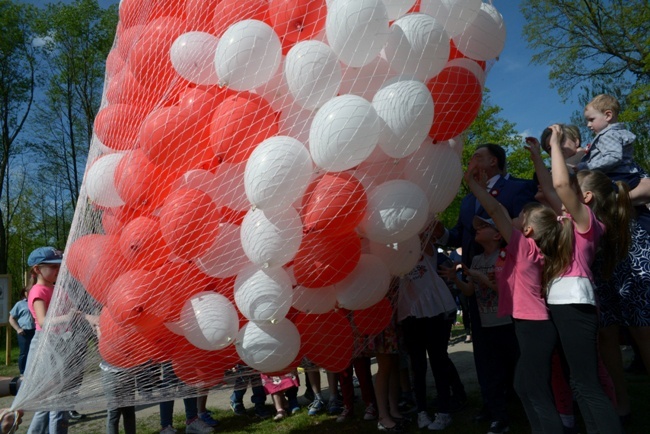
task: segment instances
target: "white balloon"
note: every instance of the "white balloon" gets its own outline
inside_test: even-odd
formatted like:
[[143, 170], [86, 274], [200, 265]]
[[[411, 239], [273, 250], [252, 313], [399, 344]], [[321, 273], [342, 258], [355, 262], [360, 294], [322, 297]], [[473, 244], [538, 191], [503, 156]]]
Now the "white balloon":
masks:
[[116, 190], [114, 179], [115, 169], [124, 155], [121, 153], [116, 153], [103, 156], [93, 162], [85, 176], [85, 188], [89, 199], [97, 205], [110, 208], [122, 206], [126, 203], [121, 199]]
[[175, 326], [169, 327], [172, 331], [176, 331], [180, 328], [188, 341], [198, 348], [209, 351], [216, 350], [226, 347], [235, 340], [239, 327], [239, 319], [236, 309], [226, 297], [218, 293], [205, 291], [193, 296], [186, 301], [181, 311], [180, 320]]
[[328, 312], [334, 309], [336, 305], [336, 292], [334, 287], [332, 286], [321, 288], [309, 288], [299, 285], [294, 288], [293, 293], [293, 301], [292, 306], [299, 311], [311, 314], [320, 314]]
[[367, 308], [379, 302], [388, 292], [390, 281], [390, 274], [384, 262], [379, 258], [371, 254], [362, 254], [356, 268], [344, 279], [335, 285], [337, 301], [339, 306], [351, 310], [358, 310]]
[[461, 33], [470, 25], [477, 15], [481, 6], [482, 0], [421, 0], [420, 5], [420, 12], [427, 14], [435, 18], [444, 25], [445, 30], [451, 38]]
[[255, 93], [261, 96], [270, 104], [274, 111], [280, 112], [293, 105], [293, 98], [290, 92], [284, 76], [284, 56], [283, 56], [277, 71], [269, 81], [260, 86], [255, 89]]
[[428, 200], [430, 213], [434, 214], [445, 210], [455, 197], [463, 177], [463, 172], [460, 157], [452, 147], [446, 142], [435, 144], [427, 141], [412, 155], [406, 159], [403, 177], [421, 188]]
[[317, 112], [312, 124], [309, 137], [310, 149], [313, 160], [319, 167], [332, 172], [347, 170], [357, 165], [363, 161], [372, 153], [378, 142], [380, 130], [379, 117], [370, 103], [361, 97], [353, 95], [342, 95], [329, 101]]
[[279, 267], [292, 260], [299, 248], [302, 239], [303, 227], [300, 217], [295, 209], [290, 207], [279, 211], [270, 212], [259, 209], [251, 209], [244, 218], [241, 229], [241, 244], [246, 255], [252, 263], [266, 267]]
[[242, 20], [229, 27], [223, 34], [218, 43], [214, 59], [216, 69], [220, 84], [235, 90], [251, 90], [269, 81], [274, 75], [278, 69], [281, 61], [281, 43], [279, 37], [269, 25], [261, 21], [255, 20]]
[[418, 234], [427, 222], [429, 203], [423, 191], [414, 183], [404, 180], [391, 180], [380, 185], [368, 192], [368, 205], [366, 215], [360, 226], [366, 237], [373, 241], [388, 244], [403, 241]]
[[336, 55], [327, 44], [317, 41], [302, 41], [291, 48], [286, 57], [285, 64], [285, 76], [288, 87], [296, 102], [305, 108], [314, 109], [319, 107], [332, 98], [337, 95], [342, 77], [341, 68]]
[[290, 309], [292, 302], [292, 291], [291, 280], [286, 271], [282, 267], [272, 268], [261, 268], [256, 265], [250, 265], [243, 269], [236, 277], [234, 289], [235, 302], [242, 315], [252, 321], [266, 321], [277, 322], [284, 318]]
[[477, 62], [471, 59], [467, 58], [458, 58], [452, 60], [448, 62], [445, 68], [455, 66], [462, 67], [467, 69], [474, 73], [474, 74], [483, 88], [486, 78], [486, 73]]
[[220, 226], [218, 237], [210, 248], [201, 256], [195, 259], [194, 262], [201, 271], [207, 275], [218, 278], [227, 278], [237, 275], [249, 262], [240, 241], [240, 226], [228, 223], [222, 223]]
[[389, 20], [393, 21], [397, 19], [410, 10], [416, 2], [416, 0], [382, 0], [386, 7]]
[[424, 14], [408, 14], [399, 19], [392, 24], [390, 34], [385, 49], [386, 57], [393, 71], [399, 74], [405, 74], [424, 82], [437, 75], [444, 67], [449, 57], [450, 49], [449, 38], [443, 28], [442, 24], [431, 16]]
[[473, 59], [486, 61], [498, 57], [505, 45], [506, 35], [506, 28], [501, 14], [491, 5], [487, 3], [482, 3], [478, 14], [471, 24], [461, 33], [453, 37], [454, 42], [459, 51], [467, 57]]
[[340, 94], [351, 94], [360, 96], [369, 101], [373, 98], [375, 94], [384, 84], [388, 79], [395, 75], [387, 61], [381, 57], [377, 57], [362, 67], [358, 67], [344, 66], [340, 89]]
[[201, 169], [194, 169], [184, 173], [183, 175], [176, 179], [172, 186], [174, 190], [183, 188], [188, 189], [195, 189], [203, 192], [210, 196], [214, 202], [215, 196], [215, 190], [218, 186], [215, 176], [212, 172]]
[[401, 242], [388, 244], [369, 242], [369, 252], [380, 258], [389, 270], [391, 275], [400, 276], [404, 275], [412, 270], [417, 264], [421, 255], [422, 249], [419, 234]]
[[214, 57], [219, 39], [208, 33], [196, 31], [181, 34], [174, 42], [170, 50], [170, 56], [173, 67], [180, 76], [193, 83], [201, 85], [216, 85], [219, 81], [214, 62]]
[[265, 373], [281, 372], [291, 364], [297, 356], [300, 348], [300, 335], [294, 324], [286, 318], [275, 324], [268, 323], [260, 324], [250, 322], [243, 326], [237, 335], [236, 346], [237, 353], [245, 364], [254, 369]]
[[335, 0], [329, 3], [326, 21], [326, 29], [327, 39], [329, 44], [342, 62], [349, 66], [360, 67], [369, 63], [378, 55], [386, 41], [389, 31], [389, 21], [385, 5], [381, 0]]
[[288, 207], [305, 192], [313, 170], [313, 165], [308, 151], [304, 145], [294, 138], [286, 136], [275, 136], [265, 140], [254, 149], [247, 162], [244, 174], [244, 184], [246, 195], [250, 203], [259, 208], [264, 209], [276, 207]]
[[298, 104], [293, 104], [288, 107], [284, 108], [280, 114], [278, 121], [278, 135], [290, 136], [303, 143], [308, 149], [309, 137], [309, 132], [315, 116], [315, 111], [304, 108]]
[[434, 116], [434, 106], [431, 94], [428, 89], [421, 81], [400, 81], [385, 87], [378, 91], [373, 99], [372, 104], [379, 116], [385, 123], [379, 142], [379, 146], [388, 156], [395, 158], [402, 158], [415, 152], [430, 131]]
[[221, 163], [216, 168], [214, 172], [215, 186], [210, 194], [216, 204], [220, 206], [224, 206], [237, 211], [243, 211], [251, 206], [246, 195], [244, 183], [244, 176], [246, 163]]
[[396, 179], [400, 179], [404, 169], [404, 160], [400, 159], [388, 158], [390, 159], [373, 161], [367, 160], [356, 168], [353, 173], [356, 178], [359, 179], [367, 192], [384, 183], [390, 180]]

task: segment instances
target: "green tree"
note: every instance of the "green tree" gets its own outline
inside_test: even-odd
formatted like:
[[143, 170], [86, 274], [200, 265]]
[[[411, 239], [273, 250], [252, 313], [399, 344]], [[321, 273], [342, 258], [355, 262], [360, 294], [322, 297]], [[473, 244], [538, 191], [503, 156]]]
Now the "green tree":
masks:
[[[62, 225], [58, 230], [66, 232], [77, 201], [91, 138], [94, 119], [101, 101], [104, 78], [105, 60], [112, 45], [117, 23], [117, 4], [103, 10], [96, 0], [77, 0], [69, 4], [57, 3], [48, 5], [36, 26], [45, 41], [44, 54], [49, 73], [44, 100], [37, 111], [34, 127], [36, 138], [33, 143], [35, 152], [48, 157], [47, 166], [56, 176], [49, 183], [54, 192], [50, 199], [63, 212], [55, 217], [55, 223]], [[65, 190], [60, 189], [61, 184], [65, 186]]]
[[599, 92], [618, 95], [624, 109], [619, 119], [629, 124], [631, 130], [637, 134], [637, 158], [640, 163], [647, 161], [650, 145], [647, 132], [650, 127], [650, 3], [646, 0], [522, 0], [521, 9], [526, 21], [523, 32], [530, 45], [536, 52], [532, 59], [533, 63], [550, 66], [550, 79], [561, 95], [566, 97], [577, 89], [587, 101]]
[[33, 6], [6, 0], [0, 0], [0, 71], [0, 139], [2, 143], [2, 157], [0, 163], [0, 196], [1, 200], [0, 213], [0, 274], [7, 273], [7, 267], [11, 218], [15, 210], [15, 202], [10, 189], [11, 180], [10, 159], [22, 151], [19, 147], [19, 138], [24, 129], [33, 104], [35, 89], [37, 85], [37, 61], [32, 26], [37, 16], [37, 11]]
[[[465, 141], [462, 156], [463, 163], [466, 164], [480, 144], [491, 143], [499, 144], [505, 148], [507, 155], [507, 171], [513, 176], [531, 180], [534, 169], [528, 157], [528, 153], [523, 146], [523, 138], [516, 132], [515, 125], [500, 116], [502, 108], [490, 102], [489, 90], [485, 89], [482, 106], [476, 118], [465, 134]], [[437, 217], [448, 227], [454, 226], [458, 218], [461, 200], [469, 191], [463, 183], [457, 195], [451, 205]]]

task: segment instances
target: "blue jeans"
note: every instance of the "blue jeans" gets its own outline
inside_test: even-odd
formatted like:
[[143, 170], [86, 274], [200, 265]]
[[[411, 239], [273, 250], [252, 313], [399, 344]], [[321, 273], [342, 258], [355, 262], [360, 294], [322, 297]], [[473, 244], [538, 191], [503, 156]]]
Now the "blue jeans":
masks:
[[17, 337], [19, 348], [18, 366], [20, 374], [23, 375], [26, 367], [27, 359], [31, 342], [35, 334], [35, 329], [23, 329], [24, 335], [17, 334]]
[[[161, 427], [173, 426], [173, 418], [174, 400], [167, 401], [159, 403], [160, 413], [160, 419]], [[185, 410], [186, 420], [192, 420], [198, 416], [198, 408], [197, 397], [183, 399]], [[162, 364], [162, 387], [168, 386], [178, 381], [169, 363]]]
[[262, 385], [260, 374], [244, 375], [249, 371], [253, 371], [245, 367], [240, 369], [239, 373], [244, 374], [236, 378], [233, 392], [230, 398], [231, 403], [243, 403], [243, 398], [250, 381], [250, 383], [252, 390], [251, 402], [256, 405], [263, 405], [266, 400], [266, 393]]

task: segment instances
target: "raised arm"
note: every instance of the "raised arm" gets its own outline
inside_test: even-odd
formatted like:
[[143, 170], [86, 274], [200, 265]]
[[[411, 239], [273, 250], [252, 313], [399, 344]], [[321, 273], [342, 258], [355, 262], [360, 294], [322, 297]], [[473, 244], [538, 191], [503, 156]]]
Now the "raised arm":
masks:
[[474, 165], [471, 162], [464, 176], [467, 185], [480, 203], [493, 220], [498, 230], [506, 242], [509, 242], [512, 232], [512, 222], [508, 213], [498, 201], [488, 193], [485, 187], [480, 184], [477, 180], [479, 172], [478, 168]]
[[590, 221], [590, 217], [585, 205], [577, 192], [572, 188], [570, 179], [569, 170], [566, 164], [561, 148], [563, 136], [560, 126], [556, 124], [551, 126], [552, 134], [550, 139], [553, 187], [554, 187], [566, 211], [571, 214], [573, 220], [578, 230], [582, 232], [589, 230]]
[[562, 203], [553, 186], [553, 180], [550, 172], [544, 164], [541, 154], [541, 147], [539, 141], [533, 137], [526, 137], [526, 148], [530, 154], [530, 158], [533, 163], [539, 184], [546, 200], [548, 204], [558, 215], [562, 215]]

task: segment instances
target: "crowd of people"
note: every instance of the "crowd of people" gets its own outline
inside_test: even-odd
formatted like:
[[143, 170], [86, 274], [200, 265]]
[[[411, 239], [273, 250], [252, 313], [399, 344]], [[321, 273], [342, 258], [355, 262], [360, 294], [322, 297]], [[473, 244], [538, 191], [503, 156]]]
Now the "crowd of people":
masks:
[[[620, 106], [614, 97], [599, 94], [583, 110], [588, 127], [596, 134], [588, 147], [582, 148], [578, 127], [558, 124], [547, 127], [539, 141], [530, 137], [526, 139], [537, 180], [518, 179], [507, 173], [505, 149], [495, 144], [480, 145], [469, 162], [464, 179], [471, 192], [462, 200], [457, 225], [448, 229], [436, 222], [421, 233], [422, 257], [407, 275], [393, 280], [388, 296], [395, 311], [388, 326], [376, 336], [355, 336], [355, 357], [343, 372], [328, 372], [329, 394], [325, 400], [318, 367], [309, 365], [304, 377], [309, 416], [328, 411], [342, 423], [354, 417], [354, 383], [358, 381], [365, 410], [363, 420], [375, 420], [379, 431], [401, 432], [410, 420], [403, 412], [410, 404], [416, 413], [417, 428], [441, 431], [453, 425], [452, 414], [467, 405], [467, 394], [447, 349], [458, 306], [451, 288], [459, 290], [467, 332], [467, 343], [471, 342], [483, 406], [474, 419], [487, 425], [487, 434], [500, 434], [509, 431], [508, 399], [518, 395], [534, 434], [577, 433], [572, 401], [576, 401], [588, 433], [620, 434], [631, 413], [619, 341], [621, 327], [628, 329], [647, 369], [650, 365], [650, 219], [650, 178], [632, 158], [634, 136], [617, 121]], [[18, 334], [20, 347], [19, 368], [22, 375], [29, 362], [28, 350], [39, 342], [62, 256], [58, 250], [46, 246], [31, 253], [28, 263], [33, 282], [11, 312], [10, 322]], [[236, 416], [246, 414], [244, 395], [250, 385], [255, 415], [279, 421], [302, 410], [297, 397], [301, 379], [295, 370], [279, 376], [260, 375], [241, 365], [233, 369], [235, 381], [229, 405]], [[205, 407], [206, 396], [185, 399], [186, 433], [210, 433], [219, 424]], [[44, 411], [35, 413], [28, 433], [66, 434], [68, 411]], [[117, 433], [121, 416], [126, 434], [135, 434], [135, 407], [120, 407], [110, 399], [106, 433]], [[160, 403], [161, 434], [176, 433], [172, 425], [173, 401]], [[458, 264], [439, 257], [437, 246], [461, 248]], [[432, 414], [426, 380], [428, 363], [435, 382], [436, 412]], [[101, 369], [107, 383], [115, 382], [119, 369], [102, 362]], [[19, 424], [20, 413], [2, 413], [2, 428], [6, 419]], [[276, 414], [268, 412], [265, 403], [270, 394]], [[370, 357], [376, 357], [377, 369], [373, 382]], [[550, 155], [551, 171], [545, 166], [542, 149]], [[162, 366], [163, 376], [175, 377], [170, 366]], [[135, 385], [122, 385], [134, 394]], [[111, 387], [106, 392], [122, 393]]]

